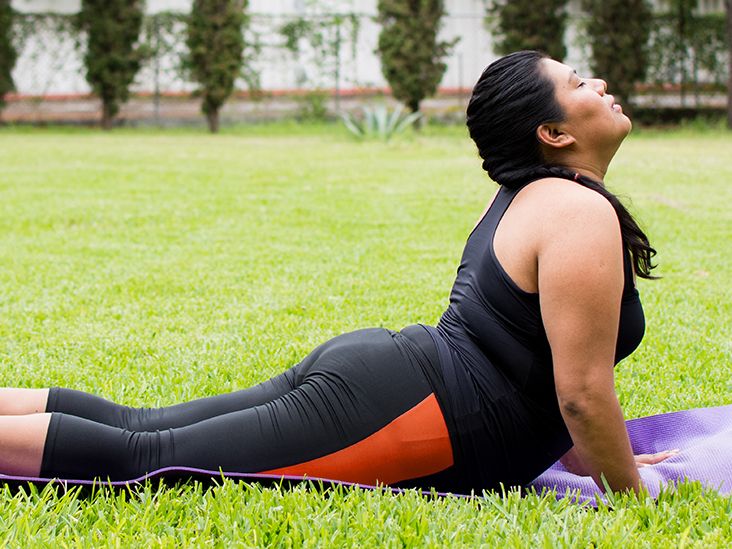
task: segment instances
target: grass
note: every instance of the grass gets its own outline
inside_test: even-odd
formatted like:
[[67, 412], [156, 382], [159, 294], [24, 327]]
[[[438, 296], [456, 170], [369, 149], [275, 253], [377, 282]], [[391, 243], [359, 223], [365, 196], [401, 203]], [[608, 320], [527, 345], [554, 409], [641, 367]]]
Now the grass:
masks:
[[[61, 385], [88, 390], [131, 405], [162, 405], [248, 386], [286, 369], [319, 343], [344, 331], [371, 326], [398, 328], [416, 322], [435, 323], [445, 306], [464, 240], [493, 190], [461, 129], [436, 129], [392, 143], [354, 143], [341, 128], [265, 126], [232, 129], [213, 137], [194, 130], [123, 130], [104, 135], [92, 130], [0, 130], [0, 362], [4, 385], [30, 387]], [[490, 494], [483, 500], [441, 499], [344, 489], [323, 490], [314, 485], [268, 488], [225, 481], [208, 490], [196, 483], [169, 488], [152, 483], [138, 490], [86, 494], [58, 489], [0, 489], [0, 542], [5, 546], [177, 545], [256, 546], [474, 546], [729, 546], [732, 541], [732, 500], [690, 483], [664, 494], [658, 502], [626, 498], [612, 510], [586, 511], [548, 495]], [[607, 183], [630, 198], [658, 250], [660, 282], [639, 282], [648, 320], [647, 336], [639, 350], [617, 368], [617, 389], [627, 417], [729, 403], [732, 392], [732, 273], [731, 245], [732, 135], [721, 131], [696, 132], [688, 128], [678, 132], [643, 131], [623, 145]]]

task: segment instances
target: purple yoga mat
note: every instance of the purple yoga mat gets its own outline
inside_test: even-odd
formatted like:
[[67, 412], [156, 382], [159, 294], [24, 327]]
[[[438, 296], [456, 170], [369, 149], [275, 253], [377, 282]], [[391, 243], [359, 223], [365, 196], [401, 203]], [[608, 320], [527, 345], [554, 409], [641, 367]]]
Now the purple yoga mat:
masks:
[[[704, 485], [726, 495], [732, 493], [732, 405], [718, 407], [688, 410], [634, 419], [626, 423], [634, 453], [651, 453], [678, 448], [681, 453], [658, 464], [642, 468], [640, 473], [651, 494], [655, 496], [664, 484], [685, 479], [701, 481]], [[72, 479], [54, 479], [0, 475], [0, 482], [16, 485], [28, 483], [41, 484], [55, 483], [67, 486], [89, 486], [102, 484], [120, 487], [160, 478], [214, 480], [224, 478], [247, 481], [268, 483], [284, 481], [288, 483], [303, 481], [303, 477], [214, 471], [187, 467], [168, 467], [151, 472], [143, 477], [122, 481], [106, 482]], [[556, 463], [529, 485], [540, 491], [544, 489], [556, 489], [558, 498], [569, 493], [579, 503], [593, 503], [600, 492], [590, 477], [583, 477], [567, 472], [560, 463]], [[349, 486], [354, 483], [308, 477], [312, 481]], [[363, 488], [384, 490], [398, 494], [404, 490], [395, 488], [358, 485]], [[424, 490], [423, 494], [448, 495]]]
[[[641, 468], [640, 474], [651, 495], [657, 496], [661, 487], [668, 483], [687, 479], [701, 482], [705, 486], [726, 495], [732, 493], [732, 405], [688, 410], [633, 419], [626, 422], [631, 444], [635, 454], [654, 453], [666, 450], [679, 449], [680, 453], [657, 464]], [[539, 490], [556, 488], [559, 497], [569, 490], [578, 492], [578, 501], [592, 503], [600, 492], [591, 478], [571, 474], [558, 461], [530, 484]]]

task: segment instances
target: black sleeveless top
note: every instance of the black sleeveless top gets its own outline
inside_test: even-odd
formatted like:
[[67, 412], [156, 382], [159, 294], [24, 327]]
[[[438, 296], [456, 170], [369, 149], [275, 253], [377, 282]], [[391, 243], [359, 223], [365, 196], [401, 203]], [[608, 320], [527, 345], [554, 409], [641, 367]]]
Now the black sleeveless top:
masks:
[[[495, 488], [500, 482], [507, 486], [526, 484], [545, 470], [570, 448], [572, 443], [559, 410], [554, 383], [551, 352], [541, 317], [538, 294], [528, 293], [519, 288], [501, 267], [493, 248], [493, 239], [497, 226], [518, 191], [502, 187], [492, 205], [468, 238], [447, 308], [436, 328], [427, 328], [436, 343], [445, 386], [442, 401], [453, 437], [456, 466], [462, 470], [468, 488]], [[624, 260], [625, 279], [616, 352], [616, 363], [626, 357], [639, 345], [644, 333], [645, 321], [638, 293], [634, 286], [630, 256], [626, 252]]]

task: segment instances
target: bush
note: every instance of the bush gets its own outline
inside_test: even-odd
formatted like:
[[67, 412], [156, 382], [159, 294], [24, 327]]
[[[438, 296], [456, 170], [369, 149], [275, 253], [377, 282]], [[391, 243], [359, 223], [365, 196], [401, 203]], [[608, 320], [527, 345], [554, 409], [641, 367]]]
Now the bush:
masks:
[[635, 83], [641, 81], [645, 76], [648, 63], [648, 41], [653, 20], [652, 8], [647, 0], [583, 0], [583, 6], [589, 15], [587, 31], [592, 47], [592, 58], [591, 67], [594, 74], [608, 81], [610, 90], [623, 104], [625, 110], [629, 112], [631, 108], [629, 101], [634, 89]]
[[105, 129], [111, 128], [114, 118], [119, 110], [119, 105], [129, 98], [129, 87], [139, 69], [144, 56], [144, 50], [137, 45], [143, 20], [144, 2], [140, 0], [82, 0], [81, 9], [76, 21], [78, 29], [85, 32], [87, 36], [87, 48], [84, 58], [87, 71], [86, 78], [95, 93], [103, 102], [101, 125]]
[[378, 52], [381, 59], [382, 71], [391, 88], [394, 97], [405, 104], [413, 112], [418, 112], [422, 99], [434, 95], [447, 67], [443, 60], [449, 53], [456, 41], [438, 41], [437, 37], [445, 11], [443, 0], [379, 0], [377, 20], [382, 26], [378, 41]]
[[345, 112], [341, 117], [345, 126], [352, 135], [358, 139], [378, 139], [388, 142], [394, 136], [403, 132], [421, 118], [422, 114], [418, 112], [413, 112], [405, 116], [402, 115], [403, 111], [402, 106], [397, 106], [391, 113], [384, 104], [376, 107], [362, 107], [363, 116], [358, 120]]
[[206, 117], [209, 129], [213, 134], [219, 130], [219, 113], [220, 109], [233, 92], [236, 79], [241, 75], [244, 62], [245, 41], [243, 32], [248, 20], [245, 10], [247, 6], [247, 0], [194, 0], [188, 26], [187, 44], [189, 49], [189, 56], [184, 63], [200, 86], [198, 93], [202, 98], [201, 108]]
[[649, 80], [659, 83], [676, 83], [681, 85], [683, 95], [689, 83], [697, 84], [699, 71], [705, 73], [720, 87], [725, 87], [727, 79], [727, 64], [726, 23], [724, 14], [697, 14], [683, 3], [679, 3], [676, 8], [656, 14], [650, 41], [649, 58]]
[[560, 61], [564, 59], [567, 53], [564, 38], [567, 20], [566, 5], [568, 0], [501, 0], [489, 4], [487, 22], [496, 35], [496, 51], [502, 55], [521, 50], [539, 50]]
[[12, 76], [12, 71], [14, 67], [17, 55], [12, 42], [12, 34], [13, 12], [10, 4], [10, 0], [0, 0], [0, 111], [5, 106], [5, 96], [8, 92], [13, 91], [14, 87]]

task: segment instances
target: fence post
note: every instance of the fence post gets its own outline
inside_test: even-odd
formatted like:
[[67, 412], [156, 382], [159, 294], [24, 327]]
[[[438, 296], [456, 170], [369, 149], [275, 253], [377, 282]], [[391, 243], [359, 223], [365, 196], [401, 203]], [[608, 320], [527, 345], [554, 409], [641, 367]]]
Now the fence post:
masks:
[[160, 78], [160, 29], [159, 14], [153, 14], [152, 26], [154, 37], [154, 92], [153, 96], [154, 108], [154, 118], [156, 126], [160, 126], [160, 105], [161, 101]]
[[335, 53], [336, 58], [335, 61], [335, 108], [337, 116], [341, 114], [341, 102], [340, 83], [341, 61], [341, 20], [340, 16], [337, 16], [336, 23]]

